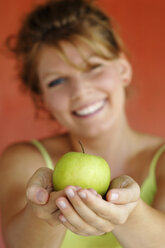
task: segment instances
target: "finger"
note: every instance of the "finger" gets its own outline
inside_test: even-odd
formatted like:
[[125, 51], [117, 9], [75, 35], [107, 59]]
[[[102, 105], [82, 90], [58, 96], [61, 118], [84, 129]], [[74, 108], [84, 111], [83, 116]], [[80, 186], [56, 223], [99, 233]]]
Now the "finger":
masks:
[[[71, 187], [67, 187], [65, 190], [67, 196], [72, 205], [81, 218], [87, 223], [91, 226], [92, 226], [98, 230], [104, 232], [108, 232], [112, 230], [112, 227], [110, 222], [104, 219], [99, 216], [93, 211], [84, 203], [80, 197], [82, 191], [81, 190], [77, 192]], [[86, 190], [92, 194], [94, 199], [97, 197], [97, 191], [94, 195], [92, 190], [92, 193], [91, 190]], [[95, 205], [95, 202], [94, 203]]]
[[52, 226], [52, 227], [56, 227], [57, 229], [57, 226], [61, 225], [61, 221], [60, 221], [59, 217], [61, 213], [61, 212], [58, 208], [53, 214], [48, 217], [50, 218], [47, 218], [47, 220], [48, 224]]
[[49, 193], [54, 190], [53, 189], [52, 176], [53, 171], [52, 170], [45, 167], [41, 167], [43, 168], [39, 168], [33, 175], [29, 181], [27, 187], [27, 199], [37, 204], [44, 204], [48, 201]]
[[106, 201], [95, 196], [89, 191], [85, 189], [82, 189], [81, 192], [82, 193], [80, 196], [85, 204], [99, 216], [104, 219], [109, 221], [111, 225], [110, 227], [109, 225], [110, 230], [108, 231], [112, 231], [114, 227], [114, 225], [119, 225], [125, 223], [128, 217], [129, 213], [133, 210], [137, 203], [138, 202], [133, 202], [125, 204], [116, 204]]
[[106, 200], [112, 202], [116, 204], [125, 204], [133, 202], [135, 202], [139, 199], [140, 195], [140, 188], [139, 186], [131, 177], [127, 176], [122, 176], [112, 180], [112, 181], [110, 185], [110, 189], [107, 194], [106, 196]]
[[98, 233], [98, 230], [95, 230], [97, 229], [87, 224], [78, 214], [73, 207], [66, 198], [62, 197], [61, 197], [57, 199], [56, 203], [61, 212], [67, 221], [68, 222], [64, 221], [64, 225], [73, 231], [80, 234], [85, 233], [89, 233], [87, 234], [91, 235], [95, 233]]
[[[54, 215], [59, 209], [56, 203], [56, 200], [60, 197], [66, 197], [65, 191], [63, 190], [59, 191], [55, 191], [51, 192], [49, 198], [48, 202], [44, 205], [42, 205], [42, 208], [39, 208], [39, 212], [40, 211], [42, 210], [46, 215], [46, 212], [48, 216], [50, 215]], [[34, 204], [33, 207], [35, 206], [36, 208], [37, 206], [38, 205]]]
[[[66, 218], [65, 218], [63, 214], [60, 214], [59, 217], [59, 219], [64, 226], [68, 229], [70, 229], [73, 233], [83, 236], [87, 236], [91, 235], [89, 233], [85, 232], [85, 229], [83, 232], [78, 230], [68, 222]], [[96, 231], [96, 232], [91, 234], [92, 235], [99, 236], [105, 234], [104, 232]]]
[[97, 195], [96, 189], [95, 191], [93, 188], [88, 188], [89, 191], [95, 195]]
[[67, 221], [67, 220], [62, 213], [61, 215], [60, 213], [59, 217], [59, 221], [68, 229], [74, 233], [78, 235], [85, 236], [87, 236], [87, 234], [84, 234], [86, 233], [79, 230]]
[[[48, 206], [50, 210], [51, 214], [54, 214], [58, 209], [58, 205], [57, 207], [56, 200], [60, 197], [66, 197], [66, 194], [64, 190], [60, 190], [62, 191], [55, 191], [50, 194], [50, 198]], [[74, 190], [77, 190], [77, 187], [76, 186], [72, 186]]]
[[[122, 216], [124, 212], [124, 206], [122, 205], [116, 205], [101, 198], [95, 196], [89, 191], [85, 189], [82, 189], [79, 194], [84, 203], [94, 212], [96, 213], [96, 215], [108, 221], [109, 225], [109, 227], [108, 227], [111, 232], [114, 227], [114, 224], [118, 224], [118, 223]], [[106, 221], [105, 223], [107, 223]]]
[[43, 210], [48, 212], [48, 213], [52, 215], [56, 213], [55, 212], [58, 210], [58, 206], [56, 204], [56, 200], [60, 197], [66, 197], [66, 195], [64, 191], [65, 190], [60, 190], [62, 191], [55, 191], [50, 193], [50, 195], [48, 203], [43, 206], [42, 205]]
[[50, 169], [45, 167], [42, 167], [38, 169], [33, 175], [30, 180], [28, 184], [28, 188], [29, 187], [33, 185], [37, 185], [36, 186], [44, 188], [48, 190], [52, 190], [53, 184], [52, 178], [53, 172], [54, 171]]
[[59, 210], [59, 209], [56, 204], [56, 200], [60, 197], [65, 197], [65, 193], [62, 189], [62, 191], [55, 192], [55, 191], [50, 193], [49, 199], [47, 203], [43, 205], [34, 203], [30, 201], [31, 202], [29, 202], [32, 208], [34, 213], [38, 218], [49, 221], [50, 222], [54, 223], [55, 219], [57, 219], [57, 213]]
[[88, 188], [89, 191], [95, 195], [100, 198], [102, 198], [102, 196], [101, 195], [97, 193], [97, 191], [92, 188]]
[[43, 188], [33, 185], [31, 186], [27, 189], [27, 197], [28, 201], [32, 201], [31, 202], [36, 204], [43, 205], [47, 203], [49, 196], [48, 192]]

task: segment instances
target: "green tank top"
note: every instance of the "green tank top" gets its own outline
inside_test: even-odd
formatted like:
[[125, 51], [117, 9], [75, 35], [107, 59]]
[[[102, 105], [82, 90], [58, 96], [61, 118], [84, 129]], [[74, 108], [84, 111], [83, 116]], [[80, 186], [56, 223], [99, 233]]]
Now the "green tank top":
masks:
[[[62, 244], [61, 248], [111, 248], [109, 247], [116, 248], [122, 248], [122, 247], [116, 238], [112, 233], [108, 233], [101, 236], [92, 236], [88, 237], [77, 235], [72, 232], [69, 230], [67, 230], [65, 237]], [[151, 162], [148, 176], [147, 177], [144, 181], [141, 187], [141, 199], [149, 205], [151, 205], [157, 190], [155, 171], [155, 170], [158, 160], [162, 154], [165, 150], [165, 145], [162, 145], [155, 154]], [[38, 149], [41, 153], [45, 160], [47, 168], [54, 169], [54, 165], [47, 151], [39, 141], [35, 140], [31, 141]]]

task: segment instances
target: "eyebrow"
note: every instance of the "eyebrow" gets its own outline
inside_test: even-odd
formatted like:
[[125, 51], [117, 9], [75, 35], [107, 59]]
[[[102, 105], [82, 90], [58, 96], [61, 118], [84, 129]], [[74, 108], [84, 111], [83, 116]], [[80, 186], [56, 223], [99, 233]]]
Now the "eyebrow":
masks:
[[42, 75], [42, 79], [44, 79], [52, 75], [55, 76], [60, 77], [58, 76], [62, 76], [59, 72], [55, 71], [49, 71], [47, 72]]
[[[60, 73], [61, 72], [55, 71], [49, 71], [45, 73], [44, 73], [42, 77], [42, 79], [44, 79], [52, 75], [58, 77], [60, 77], [65, 76]], [[101, 58], [95, 55], [92, 55], [88, 57], [87, 60], [89, 63], [95, 62], [92, 60], [94, 59], [101, 59]]]

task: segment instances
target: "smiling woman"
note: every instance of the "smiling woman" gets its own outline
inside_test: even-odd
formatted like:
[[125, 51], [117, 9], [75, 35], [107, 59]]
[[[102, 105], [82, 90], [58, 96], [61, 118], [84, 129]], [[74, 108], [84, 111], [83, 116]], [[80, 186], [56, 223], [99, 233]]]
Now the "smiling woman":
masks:
[[[87, 62], [84, 65], [84, 61], [78, 50], [67, 42], [61, 42], [61, 46], [67, 57], [72, 58], [72, 62], [76, 67], [69, 64], [63, 60], [53, 47], [44, 47], [40, 55], [40, 60], [37, 68], [41, 91], [42, 91], [42, 98], [47, 108], [51, 113], [53, 117], [69, 130], [78, 135], [82, 134], [86, 136], [94, 136], [98, 133], [105, 133], [114, 122], [119, 116], [120, 111], [123, 107], [124, 95], [123, 86], [128, 85], [131, 79], [131, 66], [124, 56], [120, 55], [120, 57], [113, 60], [96, 56], [88, 46], [80, 44], [82, 50]], [[100, 47], [104, 53], [107, 53], [106, 48]], [[116, 102], [117, 97], [113, 97], [114, 95], [118, 96], [118, 101]], [[112, 118], [107, 118], [108, 114]], [[116, 111], [112, 111], [114, 107]]]
[[[165, 186], [164, 155], [165, 147], [163, 138], [137, 132], [130, 127], [125, 111], [126, 92], [132, 80], [132, 67], [130, 63], [124, 46], [115, 30], [111, 20], [92, 0], [51, 0], [34, 8], [25, 18], [12, 46], [13, 38], [9, 37], [7, 41], [8, 46], [18, 60], [19, 75], [23, 84], [51, 115], [55, 122], [57, 121], [67, 130], [65, 134], [27, 142], [12, 145], [5, 150], [1, 157], [0, 177], [1, 189], [0, 195], [2, 214], [3, 231], [6, 244], [10, 248], [44, 247], [67, 248], [77, 247], [82, 248], [111, 247], [115, 248], [124, 247], [164, 248], [165, 242], [163, 233], [165, 224], [164, 205], [164, 191], [162, 190]], [[53, 170], [61, 156], [71, 151], [80, 153], [79, 140], [83, 143], [87, 154], [97, 155], [105, 159], [111, 168], [112, 180], [106, 194], [102, 197], [94, 189], [82, 188], [77, 185], [70, 185], [59, 191], [53, 190]], [[11, 199], [14, 199], [11, 209]]]

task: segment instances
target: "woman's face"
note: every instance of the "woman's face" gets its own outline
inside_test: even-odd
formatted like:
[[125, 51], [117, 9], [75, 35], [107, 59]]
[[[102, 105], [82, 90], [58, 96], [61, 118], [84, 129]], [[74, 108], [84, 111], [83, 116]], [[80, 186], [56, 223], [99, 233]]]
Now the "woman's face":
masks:
[[[51, 113], [52, 116], [72, 133], [84, 137], [93, 137], [112, 127], [120, 118], [123, 114], [124, 99], [125, 99], [124, 87], [131, 81], [131, 68], [127, 60], [123, 57], [114, 60], [108, 61], [96, 56], [90, 48], [84, 46], [84, 54], [88, 59], [88, 61], [91, 65], [90, 69], [83, 71], [77, 69], [62, 59], [58, 54], [55, 48], [51, 47], [44, 47], [40, 54], [40, 60], [38, 66], [38, 73], [41, 89], [43, 93], [43, 100], [47, 108]], [[66, 54], [74, 64], [81, 66], [86, 65], [77, 49], [68, 43], [64, 42], [61, 44]]]

